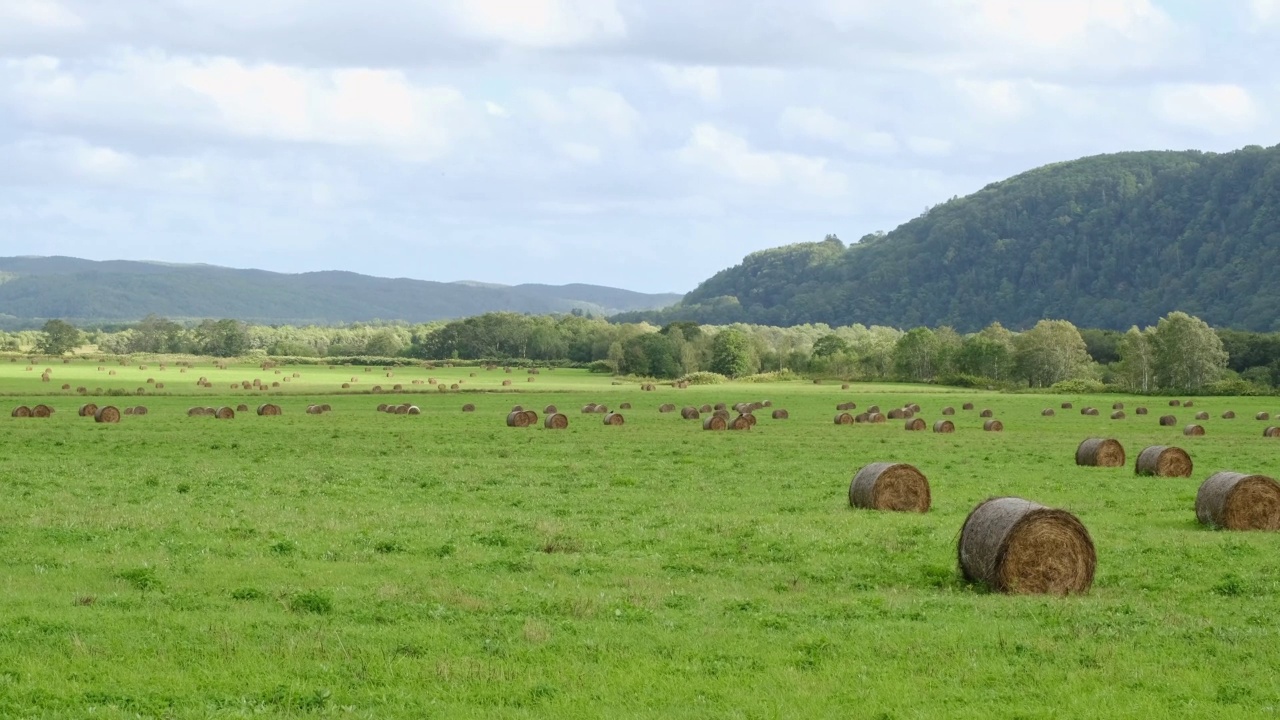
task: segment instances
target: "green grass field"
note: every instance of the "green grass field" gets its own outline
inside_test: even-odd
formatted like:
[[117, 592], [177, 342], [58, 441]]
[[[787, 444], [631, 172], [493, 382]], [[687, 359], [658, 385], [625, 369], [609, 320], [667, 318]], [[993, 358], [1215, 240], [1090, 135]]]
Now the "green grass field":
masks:
[[[252, 366], [160, 370], [87, 362], [27, 367], [0, 361], [0, 718], [405, 717], [972, 718], [1159, 717], [1246, 718], [1280, 717], [1280, 533], [1216, 533], [1195, 523], [1194, 500], [1199, 482], [1218, 469], [1277, 475], [1280, 440], [1264, 439], [1256, 411], [1280, 412], [1277, 398], [1199, 398], [1172, 429], [1156, 425], [1165, 399], [1012, 395], [893, 385], [738, 384], [649, 392], [574, 370], [543, 371], [532, 384], [521, 371], [402, 368], [391, 378], [359, 368], [289, 367], [302, 375], [269, 392], [230, 390], [231, 382], [282, 377]], [[1071, 598], [1000, 596], [959, 580], [954, 547], [967, 512], [982, 499], [1008, 493], [1070, 510], [1087, 526], [1097, 547], [1098, 569], [1091, 593]], [[847, 484], [858, 467], [879, 460], [910, 461], [930, 477], [934, 508], [924, 516], [850, 509]], [[889, 407], [917, 401], [931, 423], [944, 405], [990, 407], [1007, 430], [984, 434], [976, 411], [957, 411], [955, 435], [904, 432], [902, 424], [834, 426], [836, 402]], [[792, 413], [789, 421], [762, 420], [749, 432], [712, 433], [657, 406], [765, 400]], [[1187, 448], [1197, 466], [1191, 479], [1135, 478], [1131, 461], [1149, 443]], [[64, 383], [103, 391], [93, 402], [148, 406], [150, 414], [106, 426], [76, 415], [81, 396], [57, 389]], [[1124, 443], [1131, 463], [1123, 469], [1078, 468], [1073, 461], [1077, 443], [1089, 436], [1113, 436]], [[569, 429], [507, 428], [504, 417], [514, 403], [569, 409]], [[189, 405], [282, 404], [283, 417], [187, 418]], [[577, 411], [586, 402], [633, 403], [621, 428]], [[11, 419], [9, 409], [42, 401], [58, 411], [48, 419]], [[1211, 413], [1205, 438], [1184, 438], [1181, 429], [1199, 409]], [[375, 413], [378, 402], [418, 403], [420, 417]], [[410, 382], [430, 377], [464, 388], [446, 394]], [[1039, 410], [1065, 401], [1078, 408], [1044, 419]], [[332, 403], [330, 415], [304, 415], [308, 402]], [[1129, 419], [1107, 419], [1115, 401], [1127, 403]], [[418, 392], [367, 394], [398, 382]], [[1103, 411], [1097, 418], [1078, 414], [1086, 403]]]

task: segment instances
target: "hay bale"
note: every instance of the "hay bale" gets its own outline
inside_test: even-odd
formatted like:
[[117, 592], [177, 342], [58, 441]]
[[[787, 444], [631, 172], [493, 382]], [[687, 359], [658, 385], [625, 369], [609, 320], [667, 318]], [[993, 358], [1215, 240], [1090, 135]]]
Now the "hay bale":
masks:
[[857, 408], [857, 404], [853, 402], [846, 402], [835, 405], [838, 411], [846, 411], [853, 410]]
[[386, 412], [387, 409], [389, 405], [385, 403], [381, 403], [376, 406], [376, 412]]
[[1201, 421], [1210, 419], [1209, 413], [1202, 411], [1195, 414], [1195, 419]]
[[1275, 531], [1280, 530], [1280, 484], [1270, 477], [1223, 471], [1210, 476], [1201, 486], [1196, 497], [1196, 515], [1200, 522], [1211, 527], [1232, 530], [1256, 530]]
[[1185, 427], [1183, 431], [1185, 436], [1205, 436], [1205, 429], [1201, 426], [1197, 424], [1190, 424]]
[[126, 407], [123, 411], [123, 415], [130, 416], [134, 414], [134, 408], [130, 407]]
[[972, 403], [964, 403], [962, 406], [962, 410], [966, 410], [966, 411], [975, 409], [974, 408], [974, 404]]
[[1233, 411], [1227, 409], [1221, 416], [1222, 419], [1235, 419], [1236, 415]]
[[1139, 406], [1134, 411], [1136, 415], [1144, 416], [1148, 414], [1148, 408]]
[[1177, 407], [1182, 405], [1181, 401], [1176, 399], [1168, 400], [1168, 406], [1173, 407]]
[[410, 406], [409, 404], [401, 404], [394, 407], [394, 413], [398, 415], [407, 415], [409, 410]]
[[192, 407], [188, 409], [187, 414], [188, 417], [197, 417], [202, 416], [204, 412], [204, 408], [200, 407]]
[[516, 405], [515, 405], [511, 408], [511, 412], [523, 412], [524, 410], [523, 406], [518, 404]]
[[1121, 410], [1117, 410], [1110, 414], [1110, 419], [1115, 420], [1122, 420], [1126, 418], [1126, 414]]
[[1086, 407], [1081, 409], [1081, 414], [1084, 416], [1098, 416], [1099, 412], [1096, 408], [1090, 407]]
[[527, 426], [531, 426], [536, 425], [539, 417], [536, 411], [530, 410], [525, 410], [523, 413], [526, 419]]
[[1269, 438], [1276, 437], [1280, 437], [1280, 427], [1271, 426], [1265, 429], [1262, 436]]
[[397, 384], [393, 386], [393, 391], [394, 391], [398, 392], [403, 391], [403, 385], [401, 384]]
[[1164, 415], [1159, 420], [1159, 426], [1174, 426], [1177, 424], [1177, 420], [1175, 416], [1171, 415]]
[[937, 420], [933, 425], [933, 432], [943, 434], [954, 433], [955, 430], [955, 426], [953, 422], [949, 420]]
[[1064, 402], [1060, 404], [1060, 409], [1073, 409], [1073, 403], [1069, 402]]
[[467, 413], [474, 412], [476, 409], [475, 405], [470, 403], [462, 405], [462, 412]]
[[1125, 404], [1122, 402], [1113, 403], [1112, 410], [1121, 410], [1125, 409]]
[[567, 416], [557, 412], [553, 412], [546, 415], [544, 419], [544, 428], [548, 429], [557, 430], [567, 429], [569, 422]]
[[421, 415], [421, 410], [418, 406], [414, 405], [409, 405], [408, 407], [407, 414], [412, 415]]
[[134, 409], [134, 415], [142, 415], [144, 416], [148, 414], [148, 408], [145, 406], [136, 406]]
[[994, 419], [991, 419], [984, 422], [983, 430], [989, 432], [1002, 432], [1004, 428], [1002, 422]]
[[1124, 466], [1126, 462], [1126, 454], [1123, 446], [1118, 440], [1107, 438], [1090, 438], [1083, 441], [1078, 447], [1075, 457], [1075, 461], [1078, 466], [1111, 468]]
[[225, 406], [218, 408], [215, 412], [215, 417], [218, 419], [234, 419], [235, 415], [235, 411], [230, 407]]
[[922, 410], [920, 405], [916, 403], [911, 403], [907, 405], [906, 404], [905, 409], [909, 410], [911, 413], [916, 414], [920, 413]]
[[1088, 592], [1096, 569], [1096, 551], [1087, 530], [1073, 514], [1014, 497], [1003, 497], [988, 500], [978, 505], [965, 520], [958, 544], [958, 561], [965, 579], [971, 582], [981, 582], [997, 592], [1024, 594], [1048, 594], [1063, 595]]
[[521, 428], [529, 426], [528, 416], [522, 411], [513, 411], [508, 414], [506, 421], [507, 426], [512, 427], [519, 427]]
[[846, 390], [850, 389], [850, 385], [847, 383], [842, 383], [841, 388], [841, 390]]
[[910, 419], [915, 415], [909, 408], [895, 408], [887, 414], [888, 419], [900, 420], [901, 419]]
[[921, 418], [912, 418], [905, 421], [904, 429], [908, 431], [921, 431], [925, 430], [927, 426], [925, 420]]
[[1265, 412], [1260, 412], [1255, 415], [1255, 420], [1266, 421], [1270, 419], [1270, 413], [1263, 411]]
[[1135, 475], [1166, 477], [1190, 477], [1193, 470], [1193, 463], [1187, 452], [1181, 448], [1159, 445], [1146, 447], [1140, 454], [1135, 464]]
[[66, 391], [71, 390], [71, 385], [69, 384], [64, 384], [61, 386], [61, 390]]
[[956, 411], [954, 407], [949, 406], [942, 408], [941, 414], [944, 416], [954, 416]]
[[834, 424], [839, 425], [850, 425], [854, 423], [854, 416], [846, 412], [838, 413], [834, 416]]
[[45, 404], [38, 404], [32, 408], [31, 411], [32, 417], [37, 418], [49, 418], [53, 413], [53, 409]]
[[985, 409], [980, 412], [980, 418], [989, 418], [994, 417], [993, 411], [989, 409]]
[[726, 425], [729, 421], [731, 416], [729, 410], [717, 410], [713, 412], [713, 415], [720, 417], [725, 421]]
[[94, 414], [94, 419], [96, 423], [108, 423], [110, 424], [119, 423], [121, 418], [121, 413], [119, 409], [113, 406], [108, 406], [99, 407]]
[[742, 430], [749, 430], [754, 424], [752, 421], [752, 416], [750, 415], [739, 414], [728, 423], [728, 429], [737, 431]]
[[249, 407], [245, 404], [239, 404], [236, 408], [236, 412], [249, 412]]
[[664, 404], [660, 406], [659, 411], [661, 413], [668, 413], [676, 411], [676, 406], [673, 404]]
[[927, 478], [914, 466], [904, 463], [877, 462], [864, 466], [854, 475], [848, 491], [849, 503], [854, 507], [886, 511], [911, 512], [925, 513], [931, 507], [931, 494]]
[[259, 406], [256, 411], [259, 416], [280, 416], [282, 413], [282, 409], [277, 405], [268, 403]]
[[[503, 380], [501, 384], [503, 386], [509, 386], [513, 383], [509, 380]], [[442, 384], [441, 388], [445, 387]]]
[[619, 410], [628, 410], [632, 409], [631, 403], [625, 402], [619, 405]]
[[726, 418], [717, 413], [722, 411], [717, 412], [703, 419], [702, 426], [704, 430], [719, 431], [723, 431], [727, 429], [728, 424]]
[[874, 413], [869, 413], [866, 422], [873, 424], [882, 424], [888, 421], [885, 415], [881, 413], [876, 412]]
[[544, 415], [550, 415], [558, 413], [558, 408], [553, 404], [544, 407]]
[[724, 403], [716, 403], [713, 410], [718, 411], [727, 410], [727, 405]]
[[581, 414], [587, 414], [594, 413], [597, 406], [593, 403], [589, 403], [581, 408]]
[[789, 419], [789, 414], [787, 410], [783, 409], [774, 409], [771, 414], [771, 418], [781, 420]]
[[854, 422], [857, 424], [861, 424], [869, 422], [870, 413], [864, 412], [854, 416]]
[[27, 406], [23, 405], [15, 408], [11, 411], [11, 417], [18, 418], [28, 418], [32, 417], [32, 410]]
[[1193, 407], [1194, 405], [1194, 401], [1186, 401], [1181, 405], [1185, 408], [1186, 407]]
[[600, 404], [595, 405], [595, 413], [600, 414], [608, 414], [609, 410], [606, 405]]
[[603, 424], [607, 426], [622, 426], [625, 422], [624, 416], [619, 413], [613, 412], [604, 415], [603, 420]]
[[1051, 408], [1047, 408], [1041, 411], [1041, 415], [1047, 417], [1051, 417], [1055, 416], [1055, 411]]
[[698, 408], [700, 413], [708, 413], [713, 412], [713, 407], [709, 404], [704, 404]]
[[698, 409], [690, 406], [682, 407], [681, 414], [682, 418], [688, 420], [695, 420], [700, 419], [700, 414]]
[[98, 406], [94, 403], [86, 403], [79, 408], [78, 413], [80, 417], [93, 417], [98, 409]]

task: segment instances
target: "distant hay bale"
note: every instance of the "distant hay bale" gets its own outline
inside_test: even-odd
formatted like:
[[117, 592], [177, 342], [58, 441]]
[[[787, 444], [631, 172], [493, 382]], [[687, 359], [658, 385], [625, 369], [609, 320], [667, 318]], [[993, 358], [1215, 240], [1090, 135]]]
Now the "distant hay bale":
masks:
[[1095, 408], [1091, 407], [1086, 407], [1081, 409], [1081, 415], [1086, 416], [1095, 416], [1099, 415], [1099, 411]]
[[713, 412], [713, 407], [709, 404], [705, 404], [698, 408], [700, 413], [708, 413]]
[[1190, 424], [1185, 427], [1183, 431], [1185, 436], [1205, 436], [1205, 430], [1202, 426], [1195, 424]]
[[376, 408], [377, 412], [386, 412], [388, 404], [384, 403], [379, 403]]
[[394, 391], [398, 392], [403, 391], [403, 385], [401, 384], [397, 384], [393, 386], [393, 391]]
[[598, 414], [608, 414], [609, 410], [606, 405], [602, 404], [596, 404], [594, 412]]
[[204, 415], [204, 407], [192, 407], [188, 409], [187, 414], [188, 417], [198, 417]]
[[11, 411], [11, 417], [18, 418], [29, 418], [33, 416], [31, 408], [24, 405], [22, 405], [15, 408]]
[[76, 388], [76, 392], [82, 394], [84, 394], [88, 392], [87, 387], [83, 386], [80, 386]]
[[1260, 412], [1255, 415], [1255, 420], [1262, 421], [1266, 421], [1270, 419], [1270, 413], [1263, 411], [1265, 412]]
[[906, 420], [904, 427], [906, 431], [923, 431], [927, 428], [926, 420], [917, 417]]
[[471, 372], [470, 374], [469, 372], [469, 377], [477, 377], [477, 373], [475, 372]]
[[121, 419], [121, 413], [119, 409], [113, 406], [107, 405], [98, 408], [94, 415], [95, 423], [106, 423], [110, 424], [119, 423]]
[[53, 409], [45, 404], [38, 404], [31, 408], [32, 418], [49, 418], [53, 413]]
[[1172, 415], [1164, 415], [1159, 420], [1159, 426], [1175, 426], [1177, 423], [1177, 418]]
[[142, 415], [144, 416], [148, 414], [148, 408], [145, 406], [136, 406], [134, 409], [134, 415]]
[[418, 406], [414, 405], [408, 406], [407, 414], [412, 415], [421, 415], [421, 410]]
[[974, 404], [972, 403], [964, 403], [962, 406], [962, 410], [973, 410], [974, 408]]
[[744, 415], [740, 414], [732, 419], [728, 424], [728, 429], [736, 431], [749, 430], [753, 425], [750, 415]]
[[225, 406], [218, 408], [215, 412], [215, 417], [218, 419], [234, 419], [235, 415], [235, 411], [230, 407]]
[[789, 414], [787, 410], [783, 409], [774, 409], [771, 414], [772, 419], [776, 419], [781, 420], [789, 419]]
[[1079, 466], [1112, 468], [1125, 466], [1126, 460], [1126, 454], [1123, 446], [1118, 440], [1107, 438], [1090, 438], [1083, 441], [1078, 447], [1075, 457], [1076, 464]]
[[985, 409], [980, 412], [980, 418], [990, 418], [994, 416], [993, 411], [989, 409]]
[[81, 406], [78, 411], [79, 416], [84, 417], [93, 417], [98, 409], [98, 406], [94, 403], [88, 403]]
[[869, 414], [876, 414], [881, 412], [881, 408], [877, 405], [873, 405], [864, 410]]
[[843, 383], [841, 386], [842, 391], [843, 390], [847, 390], [851, 387], [848, 383]]
[[1233, 411], [1227, 409], [1221, 416], [1222, 419], [1235, 419], [1236, 415]]
[[400, 415], [407, 415], [409, 410], [410, 406], [409, 404], [402, 404], [394, 407], [395, 414]]
[[911, 418], [915, 414], [906, 408], [893, 408], [887, 415], [888, 419], [898, 420]]
[[714, 410], [718, 411], [723, 410], [727, 410], [727, 405], [724, 403], [718, 403], [714, 405]]
[[1135, 408], [1135, 414], [1140, 416], [1144, 416], [1148, 414], [1148, 408], [1140, 406], [1140, 407]]
[[969, 515], [963, 524], [958, 545], [958, 559], [964, 578], [971, 582], [981, 582], [997, 592], [1023, 594], [1046, 594], [1063, 595], [1086, 592], [1090, 589], [1096, 568], [1096, 551], [1087, 530], [1073, 514], [1015, 497], [1003, 497], [988, 500], [978, 505]]
[[261, 405], [257, 408], [257, 414], [260, 416], [278, 416], [282, 414], [282, 409], [277, 405], [269, 403]]
[[518, 404], [516, 405], [515, 405], [511, 408], [511, 412], [523, 412], [524, 410], [523, 406]]
[[673, 404], [664, 404], [659, 407], [659, 413], [668, 413], [676, 411], [676, 406]]
[[1200, 522], [1211, 527], [1232, 530], [1251, 530], [1274, 531], [1280, 530], [1280, 484], [1268, 476], [1222, 471], [1211, 476], [1201, 485], [1196, 498], [1196, 515]]
[[533, 377], [528, 377], [526, 381], [531, 383], [535, 381], [535, 378]]
[[632, 409], [632, 405], [628, 402], [624, 402], [619, 405], [619, 410], [628, 410]]
[[341, 389], [350, 389], [351, 385], [348, 383], [342, 383], [341, 385]]
[[903, 407], [911, 412], [911, 413], [916, 414], [920, 413], [922, 410], [920, 405], [916, 403], [911, 403]]
[[312, 404], [307, 407], [305, 413], [311, 415], [318, 415], [322, 413], [322, 411], [318, 405]]
[[239, 404], [236, 408], [236, 412], [249, 412], [249, 407], [245, 404]]
[[727, 429], [728, 424], [726, 418], [718, 414], [713, 414], [703, 419], [702, 426], [704, 430], [719, 431], [723, 431]]
[[1115, 420], [1122, 420], [1126, 418], [1126, 414], [1121, 410], [1117, 410], [1110, 414], [1110, 419]]
[[594, 403], [588, 403], [581, 408], [581, 414], [587, 414], [594, 413], [596, 406]]
[[134, 414], [134, 408], [132, 407], [127, 407], [123, 410], [123, 414], [127, 416], [130, 416]]
[[1060, 404], [1060, 409], [1073, 409], [1073, 403], [1069, 402], [1064, 402]]
[[1208, 412], [1201, 411], [1196, 414], [1195, 417], [1196, 420], [1201, 420], [1201, 421], [1211, 419]]
[[690, 420], [695, 420], [700, 419], [700, 414], [698, 408], [687, 406], [681, 409], [681, 415], [683, 419]]
[[522, 412], [525, 417], [527, 426], [532, 426], [536, 424], [539, 418], [539, 417], [536, 411], [526, 409]]
[[544, 415], [550, 415], [558, 413], [558, 409], [556, 405], [552, 404], [544, 407]]
[[849, 505], [859, 508], [887, 511], [926, 513], [931, 507], [931, 493], [927, 478], [914, 466], [904, 463], [876, 462], [863, 467], [853, 476], [848, 493]]
[[1171, 407], [1177, 407], [1182, 405], [1181, 401], [1176, 399], [1168, 400], [1168, 405]]
[[854, 416], [847, 412], [843, 412], [841, 413], [837, 413], [834, 417], [834, 424], [839, 425], [850, 425], [854, 423]]
[[1112, 410], [1121, 410], [1125, 409], [1125, 404], [1122, 402], [1113, 403]]
[[983, 430], [989, 432], [1003, 432], [1004, 427], [1001, 421], [993, 419], [991, 419], [984, 422]]
[[544, 428], [548, 429], [557, 430], [566, 429], [569, 424], [569, 420], [567, 416], [557, 412], [553, 412], [546, 415], [544, 419]]
[[1194, 401], [1187, 400], [1189, 401], [1184, 401], [1182, 405], [1184, 408], [1187, 407], [1193, 407], [1194, 405]]
[[868, 413], [868, 416], [866, 422], [873, 424], [882, 424], [888, 421], [884, 414], [876, 412]]
[[846, 411], [853, 410], [857, 408], [857, 404], [853, 402], [848, 402], [844, 403], [836, 404], [836, 409], [839, 411]]
[[1050, 417], [1055, 416], [1055, 411], [1051, 408], [1047, 408], [1041, 411], [1041, 415], [1046, 417]]
[[819, 379], [814, 379], [812, 382], [812, 384], [816, 385], [820, 385], [821, 384], [821, 380]]
[[625, 419], [622, 414], [615, 412], [604, 414], [603, 419], [603, 424], [607, 426], [621, 426], [625, 424]]
[[71, 389], [71, 385], [69, 384], [64, 384], [61, 386], [61, 390], [66, 391]]
[[476, 409], [475, 405], [470, 403], [462, 405], [462, 412], [467, 413], [474, 412]]
[[1169, 446], [1158, 445], [1145, 448], [1139, 455], [1135, 464], [1135, 475], [1166, 477], [1190, 477], [1193, 470], [1193, 463], [1188, 453], [1181, 448]]
[[501, 384], [503, 386], [509, 386], [513, 383], [509, 380], [503, 380]]
[[954, 416], [956, 411], [954, 407], [949, 406], [942, 408], [941, 414], [944, 416]]
[[862, 412], [854, 416], [854, 420], [855, 424], [860, 424], [867, 423], [869, 420], [870, 414], [866, 412]]
[[933, 425], [933, 432], [943, 434], [954, 433], [955, 429], [954, 421], [942, 419], [936, 421]]

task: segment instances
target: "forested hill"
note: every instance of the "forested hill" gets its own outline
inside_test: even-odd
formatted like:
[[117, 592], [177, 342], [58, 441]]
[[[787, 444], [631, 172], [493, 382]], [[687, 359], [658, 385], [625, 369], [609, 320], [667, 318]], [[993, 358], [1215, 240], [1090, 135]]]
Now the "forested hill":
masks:
[[493, 311], [510, 311], [540, 314], [578, 310], [604, 315], [623, 311], [665, 307], [680, 298], [677, 294], [646, 294], [592, 285], [529, 285], [507, 286], [463, 282], [445, 283], [405, 279], [389, 279], [337, 271], [289, 274], [201, 265], [179, 265], [124, 261], [98, 262], [66, 257], [0, 257], [0, 326], [21, 326], [41, 319], [58, 318], [84, 323], [138, 320], [150, 314], [173, 318], [231, 318], [260, 323], [326, 324], [380, 319], [418, 322], [465, 317]]
[[1280, 331], [1280, 179], [1280, 146], [1269, 148], [1251, 147], [1225, 154], [1194, 152], [1143, 152], [1106, 155], [1046, 166], [988, 186], [969, 196], [951, 200], [888, 233], [868, 236], [848, 247], [833, 238], [758, 252], [702, 283], [678, 305], [660, 313], [629, 314], [619, 319], [687, 320], [788, 325], [817, 322], [834, 325], [951, 326], [962, 331], [974, 331], [996, 320], [1012, 328], [1026, 328], [1043, 318], [1067, 319], [1080, 326], [1119, 329], [1150, 324], [1171, 310], [1181, 310], [1198, 316], [1217, 327]]

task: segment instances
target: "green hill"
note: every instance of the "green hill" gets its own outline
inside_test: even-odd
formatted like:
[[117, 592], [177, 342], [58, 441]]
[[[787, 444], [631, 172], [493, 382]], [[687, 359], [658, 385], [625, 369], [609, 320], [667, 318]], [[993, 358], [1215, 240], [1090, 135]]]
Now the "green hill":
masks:
[[662, 307], [680, 299], [675, 294], [647, 294], [591, 285], [528, 285], [508, 286], [379, 278], [339, 271], [288, 274], [200, 265], [179, 265], [125, 261], [98, 262], [66, 257], [0, 257], [0, 323], [9, 326], [28, 325], [45, 318], [62, 318], [78, 323], [133, 321], [152, 314], [178, 319], [231, 318], [266, 324], [337, 323], [378, 319], [417, 322], [463, 317], [494, 311], [541, 313], [568, 312], [577, 309], [601, 315]]
[[949, 325], [968, 332], [995, 322], [1022, 329], [1043, 318], [1067, 319], [1081, 326], [1122, 329], [1151, 323], [1173, 309], [1195, 314], [1215, 326], [1264, 331], [1280, 330], [1280, 286], [1270, 274], [1280, 265], [1280, 146], [1266, 149], [1254, 146], [1226, 154], [1195, 152], [1141, 152], [1104, 155], [1041, 167], [940, 205], [888, 233], [868, 236], [848, 247], [835, 238], [757, 252], [702, 283], [677, 305], [658, 313], [625, 314], [618, 319], [687, 320], [791, 325], [811, 322], [880, 324], [900, 327]]

